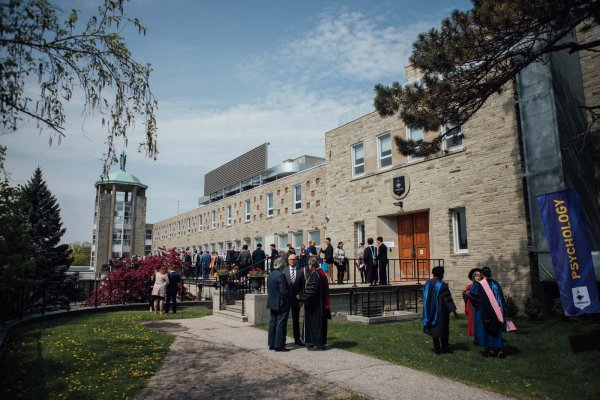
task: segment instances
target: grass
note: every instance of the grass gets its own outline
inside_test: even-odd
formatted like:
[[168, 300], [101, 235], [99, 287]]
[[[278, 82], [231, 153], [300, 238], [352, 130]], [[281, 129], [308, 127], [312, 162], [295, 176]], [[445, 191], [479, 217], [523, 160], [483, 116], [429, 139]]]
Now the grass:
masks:
[[[567, 323], [562, 321], [532, 322], [524, 320], [517, 321], [518, 331], [505, 334], [506, 359], [483, 358], [481, 348], [474, 345], [471, 338], [466, 335], [466, 319], [457, 320], [452, 319], [450, 341], [453, 354], [437, 355], [433, 353], [431, 339], [422, 333], [420, 321], [366, 326], [347, 322], [337, 322], [330, 325], [328, 342], [331, 346], [375, 357], [384, 360], [443, 376], [487, 389], [527, 399], [569, 399], [598, 398], [600, 383], [592, 374], [600, 362], [600, 348], [584, 349], [591, 344], [598, 343], [600, 339], [600, 321], [593, 321]], [[572, 346], [577, 350], [583, 351], [574, 352]]]
[[143, 321], [201, 317], [211, 314], [211, 310], [199, 308], [188, 308], [174, 314], [156, 316], [148, 311], [132, 311], [112, 312], [54, 320], [18, 332], [12, 336], [0, 365], [0, 399], [40, 399], [45, 398], [68, 399], [101, 399], [130, 398], [145, 385], [148, 379], [160, 368], [174, 337], [165, 333], [152, 331], [139, 323]]
[[[422, 326], [420, 321], [373, 325], [336, 321], [329, 323], [328, 342], [329, 346], [367, 355], [383, 360], [435, 374], [493, 391], [527, 399], [587, 399], [598, 398], [600, 391], [600, 380], [596, 379], [595, 372], [600, 362], [600, 319], [575, 322], [565, 322], [561, 320], [537, 321], [516, 320], [518, 331], [505, 334], [505, 350], [508, 357], [504, 359], [484, 358], [480, 347], [474, 345], [471, 338], [466, 335], [466, 319], [462, 315], [460, 320], [451, 319], [450, 341], [452, 354], [434, 355], [431, 339], [422, 333]], [[289, 323], [288, 336], [293, 332]], [[268, 329], [264, 324], [261, 329]]]

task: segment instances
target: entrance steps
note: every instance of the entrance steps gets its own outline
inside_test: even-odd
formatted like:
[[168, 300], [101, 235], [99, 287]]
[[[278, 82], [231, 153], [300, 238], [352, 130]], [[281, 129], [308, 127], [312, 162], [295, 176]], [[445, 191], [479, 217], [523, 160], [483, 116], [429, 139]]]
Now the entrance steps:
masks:
[[242, 315], [242, 300], [236, 300], [234, 304], [230, 304], [226, 305], [224, 310], [213, 310], [213, 315], [219, 315], [226, 318], [239, 322], [247, 322], [248, 320], [247, 315]]

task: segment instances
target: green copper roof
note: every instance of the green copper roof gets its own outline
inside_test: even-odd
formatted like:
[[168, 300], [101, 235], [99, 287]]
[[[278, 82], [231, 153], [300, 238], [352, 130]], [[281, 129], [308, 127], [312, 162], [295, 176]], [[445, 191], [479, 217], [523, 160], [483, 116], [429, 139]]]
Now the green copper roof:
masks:
[[115, 183], [136, 186], [147, 188], [147, 186], [141, 183], [141, 181], [135, 176], [122, 170], [118, 170], [109, 174], [107, 179], [96, 182], [96, 186], [103, 184], [111, 184]]

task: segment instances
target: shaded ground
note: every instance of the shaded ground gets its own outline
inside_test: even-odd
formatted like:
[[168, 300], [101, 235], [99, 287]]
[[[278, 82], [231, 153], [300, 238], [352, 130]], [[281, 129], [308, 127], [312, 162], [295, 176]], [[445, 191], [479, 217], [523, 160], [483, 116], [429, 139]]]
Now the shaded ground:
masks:
[[352, 393], [337, 386], [263, 356], [254, 351], [202, 339], [186, 337], [186, 328], [179, 324], [154, 322], [147, 327], [173, 334], [177, 336], [161, 369], [151, 378], [147, 387], [135, 398], [142, 399], [295, 399], [316, 399], [350, 397]]

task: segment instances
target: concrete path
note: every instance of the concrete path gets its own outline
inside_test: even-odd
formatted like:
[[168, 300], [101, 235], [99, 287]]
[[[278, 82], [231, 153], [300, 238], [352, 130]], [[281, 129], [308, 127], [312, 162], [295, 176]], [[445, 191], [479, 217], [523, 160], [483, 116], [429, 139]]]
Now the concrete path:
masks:
[[[216, 316], [202, 318], [164, 321], [159, 329], [169, 331], [185, 341], [184, 347], [174, 344], [162, 370], [153, 377], [148, 387], [138, 398], [177, 398], [226, 398], [237, 399], [264, 398], [293, 399], [346, 397], [354, 393], [370, 399], [508, 399], [508, 397], [433, 375], [366, 356], [334, 348], [319, 352], [313, 352], [297, 346], [289, 346], [290, 352], [274, 352], [267, 349], [267, 332], [248, 325]], [[277, 374], [254, 374], [250, 380], [256, 379], [255, 385], [241, 386], [231, 383], [230, 391], [223, 391], [216, 387], [212, 390], [166, 395], [164, 378], [170, 368], [179, 371], [190, 371], [183, 355], [187, 352], [196, 352], [195, 348], [204, 348], [204, 352], [200, 351], [194, 355], [194, 359], [210, 358], [210, 351], [227, 349], [227, 354], [221, 354], [217, 360], [212, 360], [214, 368], [223, 372], [222, 377], [234, 377], [240, 359], [249, 360], [257, 371], [270, 371]], [[238, 390], [252, 388], [272, 387], [274, 391], [242, 392]], [[294, 388], [284, 386], [297, 376], [300, 385]], [[316, 391], [307, 390], [314, 386]], [[293, 339], [288, 339], [288, 343], [293, 343]]]

